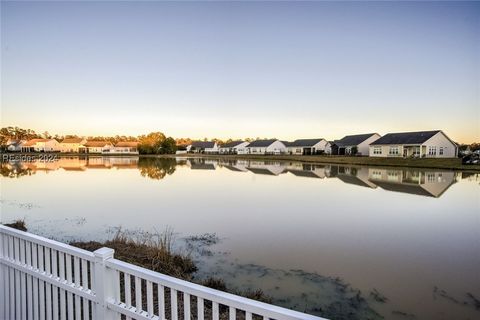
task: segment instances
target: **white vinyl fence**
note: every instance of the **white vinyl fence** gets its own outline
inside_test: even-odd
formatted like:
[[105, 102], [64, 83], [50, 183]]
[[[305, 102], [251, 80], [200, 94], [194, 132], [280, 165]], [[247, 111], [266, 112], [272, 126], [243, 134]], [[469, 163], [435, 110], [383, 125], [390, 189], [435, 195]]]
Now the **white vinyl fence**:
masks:
[[259, 302], [205, 287], [158, 273], [114, 259], [114, 250], [107, 248], [101, 248], [93, 253], [55, 241], [0, 225], [0, 319], [11, 320], [52, 319], [85, 320], [182, 319], [243, 319], [247, 320], [262, 319], [290, 320], [295, 319], [321, 319], [321, 318]]

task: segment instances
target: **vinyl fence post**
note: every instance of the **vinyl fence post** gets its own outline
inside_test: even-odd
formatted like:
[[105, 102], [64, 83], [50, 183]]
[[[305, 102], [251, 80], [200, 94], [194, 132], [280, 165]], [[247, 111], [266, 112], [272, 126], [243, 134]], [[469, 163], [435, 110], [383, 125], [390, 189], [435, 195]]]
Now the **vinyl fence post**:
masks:
[[95, 259], [95, 265], [94, 269], [95, 275], [94, 282], [94, 286], [96, 294], [95, 320], [115, 320], [115, 313], [108, 309], [108, 301], [114, 299], [115, 295], [114, 271], [107, 268], [105, 263], [108, 259], [112, 259], [114, 255], [114, 250], [109, 248], [104, 247], [94, 251]]

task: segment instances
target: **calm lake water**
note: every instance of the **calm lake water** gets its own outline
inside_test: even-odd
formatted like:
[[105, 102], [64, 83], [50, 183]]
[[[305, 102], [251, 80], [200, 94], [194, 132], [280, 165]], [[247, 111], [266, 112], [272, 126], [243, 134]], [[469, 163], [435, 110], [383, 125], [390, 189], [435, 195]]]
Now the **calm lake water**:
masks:
[[480, 176], [452, 171], [331, 165], [312, 165], [293, 162], [189, 159], [167, 159], [124, 157], [70, 157], [48, 162], [3, 162], [1, 169], [1, 221], [5, 222], [24, 217], [31, 232], [64, 241], [74, 240], [104, 240], [111, 237], [117, 226], [134, 233], [162, 231], [168, 226], [176, 232], [178, 250], [184, 250], [193, 256], [200, 268], [195, 278], [203, 278], [212, 275], [224, 278], [229, 286], [241, 288], [259, 288], [274, 298], [276, 304], [336, 319], [480, 319]]

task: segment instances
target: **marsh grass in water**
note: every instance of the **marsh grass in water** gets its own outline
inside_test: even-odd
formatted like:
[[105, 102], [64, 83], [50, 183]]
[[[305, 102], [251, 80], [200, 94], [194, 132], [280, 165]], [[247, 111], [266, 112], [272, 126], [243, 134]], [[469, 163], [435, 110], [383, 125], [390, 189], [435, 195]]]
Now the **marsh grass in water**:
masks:
[[26, 219], [18, 219], [10, 223], [4, 224], [5, 226], [20, 230], [21, 231], [27, 231], [25, 220]]
[[174, 234], [172, 230], [168, 228], [163, 232], [159, 233], [140, 233], [135, 236], [119, 228], [113, 238], [104, 242], [88, 241], [90, 242], [72, 242], [71, 245], [90, 251], [94, 251], [102, 247], [108, 247], [115, 250], [115, 257], [120, 260], [148, 269], [182, 279], [187, 280], [191, 280], [193, 274], [197, 269], [193, 261], [188, 254], [175, 253], [173, 250]]

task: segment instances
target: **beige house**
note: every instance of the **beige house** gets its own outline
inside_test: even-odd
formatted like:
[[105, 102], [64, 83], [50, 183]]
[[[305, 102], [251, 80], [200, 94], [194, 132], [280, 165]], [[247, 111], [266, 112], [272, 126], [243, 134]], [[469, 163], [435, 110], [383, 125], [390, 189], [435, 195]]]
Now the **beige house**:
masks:
[[81, 146], [85, 144], [87, 140], [83, 138], [68, 138], [63, 140], [60, 144], [60, 151], [63, 153], [78, 153]]
[[110, 152], [112, 153], [123, 154], [139, 154], [138, 149], [138, 142], [132, 141], [124, 141], [122, 142], [118, 142]]
[[408, 132], [400, 133], [389, 133], [370, 144], [370, 148], [369, 155], [372, 157], [420, 157], [443, 158], [453, 158], [457, 156], [458, 147], [443, 131], [439, 130], [433, 131]]
[[31, 139], [21, 145], [21, 151], [24, 152], [56, 152], [60, 151], [60, 144], [54, 139]]
[[106, 141], [87, 141], [87, 142], [79, 147], [79, 152], [82, 153], [88, 153], [97, 154], [110, 153], [114, 148], [114, 147], [110, 142]]

